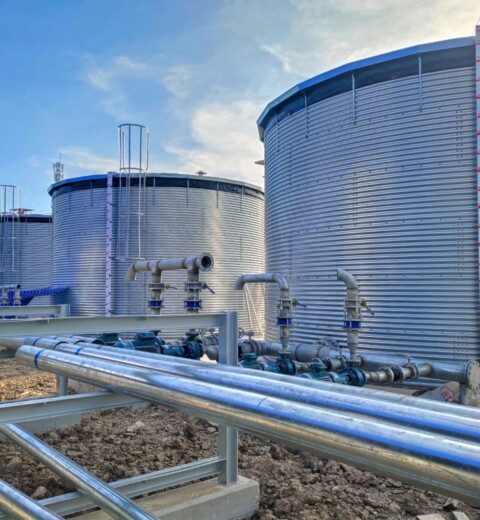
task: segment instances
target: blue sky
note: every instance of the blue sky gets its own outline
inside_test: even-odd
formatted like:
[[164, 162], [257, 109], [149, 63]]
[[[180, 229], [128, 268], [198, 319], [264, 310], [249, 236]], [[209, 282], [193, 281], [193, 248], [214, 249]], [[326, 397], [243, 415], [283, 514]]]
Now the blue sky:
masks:
[[240, 0], [233, 1], [192, 0], [0, 0], [0, 102], [1, 128], [0, 151], [3, 165], [0, 182], [23, 187], [24, 205], [42, 212], [49, 212], [50, 201], [46, 191], [52, 180], [51, 164], [61, 152], [67, 178], [117, 168], [117, 124], [128, 121], [146, 124], [151, 132], [152, 170], [192, 173], [201, 169], [212, 175], [234, 178], [258, 184], [263, 184], [262, 168], [253, 164], [264, 154], [254, 123], [266, 103], [303, 79], [346, 62], [408, 45], [473, 34], [474, 26], [480, 15], [480, 3], [476, 0]]

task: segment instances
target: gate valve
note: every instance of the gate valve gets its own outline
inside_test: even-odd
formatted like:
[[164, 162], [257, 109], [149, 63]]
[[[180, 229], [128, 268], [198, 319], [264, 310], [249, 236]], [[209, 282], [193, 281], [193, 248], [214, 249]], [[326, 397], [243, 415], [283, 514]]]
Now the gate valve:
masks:
[[368, 305], [365, 299], [364, 298], [360, 298], [359, 301], [359, 305], [361, 309], [365, 309], [371, 316], [374, 316], [374, 312], [372, 310]]
[[297, 307], [307, 308], [307, 305], [298, 301], [296, 298], [293, 298], [292, 301], [292, 308], [295, 309]]
[[207, 289], [211, 294], [215, 294], [215, 291], [209, 286], [204, 282], [203, 282], [201, 286], [201, 289]]
[[292, 311], [293, 303], [291, 299], [287, 298], [279, 298], [277, 306], [277, 325], [281, 327], [292, 327]]

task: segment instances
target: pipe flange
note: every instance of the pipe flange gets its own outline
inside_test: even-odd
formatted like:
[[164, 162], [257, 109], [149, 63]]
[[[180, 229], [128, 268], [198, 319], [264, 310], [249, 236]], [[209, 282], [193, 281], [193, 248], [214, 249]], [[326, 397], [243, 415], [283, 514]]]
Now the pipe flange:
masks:
[[383, 367], [379, 367], [377, 371], [381, 371], [385, 372], [387, 379], [388, 380], [384, 383], [380, 383], [378, 384], [383, 385], [385, 386], [393, 384], [393, 383], [395, 379], [395, 374], [391, 367], [387, 366], [381, 366]]
[[465, 372], [465, 376], [466, 384], [472, 391], [476, 393], [480, 392], [480, 363], [474, 360], [470, 360], [467, 364]]
[[202, 300], [184, 300], [184, 308], [188, 310], [198, 310], [202, 308]]
[[163, 309], [164, 307], [164, 300], [149, 300], [148, 303], [148, 307], [152, 309]]
[[403, 383], [405, 380], [405, 375], [401, 365], [394, 364], [396, 365], [391, 365], [390, 368], [392, 371], [394, 375], [394, 382], [399, 383]]
[[418, 378], [420, 374], [420, 373], [419, 369], [417, 365], [413, 363], [408, 363], [404, 365], [404, 368], [410, 370], [411, 374], [409, 378], [409, 380], [413, 380]]

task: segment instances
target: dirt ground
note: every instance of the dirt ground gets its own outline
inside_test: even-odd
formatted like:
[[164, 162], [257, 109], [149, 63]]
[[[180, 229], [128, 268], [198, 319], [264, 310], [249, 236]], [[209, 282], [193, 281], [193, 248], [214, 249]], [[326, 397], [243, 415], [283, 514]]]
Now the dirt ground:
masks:
[[[260, 508], [253, 519], [271, 520], [280, 519], [304, 520], [411, 519], [428, 513], [441, 513], [445, 519], [454, 518], [452, 513], [443, 509], [447, 498], [407, 486], [393, 480], [382, 478], [346, 465], [299, 452], [286, 446], [241, 433], [239, 465], [241, 474], [260, 482], [261, 498]], [[206, 421], [193, 419], [174, 411], [153, 405], [147, 408], [136, 411], [122, 409], [97, 412], [86, 415], [79, 425], [40, 434], [41, 438], [106, 481], [112, 481], [184, 463], [216, 454], [216, 427]], [[60, 494], [71, 489], [68, 485], [11, 443], [0, 443], [0, 477], [28, 494], [38, 499]], [[0, 362], [0, 401], [18, 397], [30, 397], [55, 391], [55, 379], [52, 375], [32, 371], [10, 360]], [[480, 519], [480, 511], [458, 503], [456, 509], [465, 512], [470, 520]]]

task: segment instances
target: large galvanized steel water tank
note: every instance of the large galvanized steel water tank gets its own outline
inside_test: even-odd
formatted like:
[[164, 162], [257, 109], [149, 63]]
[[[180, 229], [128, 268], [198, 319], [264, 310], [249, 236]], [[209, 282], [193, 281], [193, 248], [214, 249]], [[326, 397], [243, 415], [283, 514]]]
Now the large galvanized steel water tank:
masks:
[[[475, 55], [473, 38], [463, 38], [409, 48], [346, 65], [301, 83], [268, 105], [258, 121], [261, 137], [265, 144], [267, 270], [285, 274], [291, 282], [293, 294], [309, 308], [297, 308], [294, 317], [293, 341], [310, 342], [323, 336], [332, 336], [346, 342], [342, 331], [344, 288], [336, 279], [336, 268], [348, 269], [358, 278], [362, 293], [375, 313], [374, 317], [366, 316], [360, 340], [361, 349], [374, 352], [417, 354], [433, 359], [480, 358], [478, 268], [475, 89]], [[267, 294], [268, 338], [275, 339], [275, 294], [270, 289]]]
[[[149, 274], [138, 274], [137, 282], [126, 284], [124, 271], [138, 257], [150, 260], [199, 254], [205, 251], [213, 253], [215, 265], [212, 271], [200, 274], [216, 294], [203, 293], [203, 311], [235, 310], [239, 311], [239, 325], [262, 333], [264, 325], [264, 298], [261, 288], [251, 287], [248, 307], [243, 293], [234, 290], [234, 282], [239, 273], [264, 271], [264, 195], [258, 187], [225, 179], [176, 174], [147, 174], [145, 187], [139, 188], [139, 176], [132, 176], [128, 182], [125, 175], [113, 174], [112, 297], [112, 314], [148, 314]], [[51, 186], [53, 222], [53, 281], [55, 285], [66, 285], [70, 287], [68, 295], [72, 315], [100, 315], [104, 313], [105, 297], [106, 221], [107, 175], [94, 176], [63, 180]], [[179, 288], [165, 292], [165, 313], [183, 313], [183, 284], [186, 280], [186, 272], [164, 272], [164, 281]]]
[[[51, 283], [52, 259], [52, 219], [50, 215], [38, 214], [32, 214], [16, 215], [11, 214], [0, 216], [0, 285], [12, 285], [21, 284], [23, 289], [35, 289], [49, 287]], [[41, 297], [34, 300], [33, 304], [45, 304], [50, 302], [50, 297]]]

